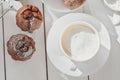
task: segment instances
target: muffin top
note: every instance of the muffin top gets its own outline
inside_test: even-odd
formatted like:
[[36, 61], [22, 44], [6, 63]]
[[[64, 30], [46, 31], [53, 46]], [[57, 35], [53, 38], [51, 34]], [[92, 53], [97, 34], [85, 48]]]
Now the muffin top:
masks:
[[26, 35], [22, 34], [16, 34], [18, 35], [13, 35], [9, 40], [7, 43], [8, 51], [8, 52], [12, 57], [13, 59], [18, 60], [26, 60], [30, 58], [35, 51], [35, 44], [34, 40]]
[[30, 32], [30, 33], [34, 31], [34, 30], [39, 28], [42, 22], [42, 15], [40, 11], [36, 6], [30, 5], [24, 5], [24, 6], [20, 8], [17, 12], [16, 19], [16, 23], [18, 26], [19, 27], [24, 31], [26, 31]]

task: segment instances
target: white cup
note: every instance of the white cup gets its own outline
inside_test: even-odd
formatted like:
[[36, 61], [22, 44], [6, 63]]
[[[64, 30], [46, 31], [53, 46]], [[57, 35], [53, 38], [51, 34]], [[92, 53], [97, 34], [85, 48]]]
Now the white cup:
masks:
[[86, 22], [80, 21], [76, 22], [74, 22], [67, 25], [61, 33], [61, 35], [59, 41], [60, 39], [59, 43], [61, 44], [59, 44], [62, 51], [64, 55], [74, 62], [83, 62], [89, 60], [94, 57], [97, 53], [99, 49], [100, 45], [100, 42], [99, 35], [95, 28], [90, 24]]

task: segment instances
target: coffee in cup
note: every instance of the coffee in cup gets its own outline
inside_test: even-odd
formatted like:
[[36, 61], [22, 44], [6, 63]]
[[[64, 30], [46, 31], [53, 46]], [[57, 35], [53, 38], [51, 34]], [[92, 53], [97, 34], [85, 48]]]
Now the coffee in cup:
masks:
[[65, 28], [61, 34], [60, 41], [60, 47], [63, 53], [69, 58], [74, 61], [85, 61], [91, 59], [97, 52], [99, 48], [99, 44], [100, 45], [98, 33], [95, 28], [91, 25], [85, 22], [76, 22], [74, 23], [73, 23], [69, 25], [66, 27]]

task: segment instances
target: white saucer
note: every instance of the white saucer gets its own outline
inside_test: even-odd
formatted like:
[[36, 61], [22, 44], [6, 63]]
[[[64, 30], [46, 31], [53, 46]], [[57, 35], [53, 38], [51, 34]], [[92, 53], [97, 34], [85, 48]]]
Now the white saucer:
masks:
[[[53, 26], [49, 32], [49, 34], [47, 38], [47, 50], [49, 58], [55, 67], [59, 70], [65, 74], [69, 75], [70, 76], [86, 76], [91, 74], [95, 72], [103, 66], [107, 60], [107, 58], [108, 58], [111, 46], [110, 39], [108, 32], [103, 24], [100, 22], [95, 18], [86, 14], [78, 13], [71, 13], [69, 14], [68, 14], [60, 18], [56, 21], [54, 22]], [[89, 23], [94, 26], [94, 28], [98, 31], [100, 40], [100, 48], [97, 54], [98, 55], [96, 55], [91, 59], [87, 61], [77, 64], [78, 67], [79, 65], [79, 70], [78, 68], [75, 72], [73, 69], [72, 71], [70, 66], [74, 64], [74, 63], [65, 56], [63, 54], [60, 48], [59, 43], [59, 39], [61, 31], [65, 28], [65, 25], [63, 24], [72, 23], [70, 22], [74, 22], [77, 21], [84, 21]], [[61, 23], [61, 25], [59, 24], [58, 26], [58, 23]]]

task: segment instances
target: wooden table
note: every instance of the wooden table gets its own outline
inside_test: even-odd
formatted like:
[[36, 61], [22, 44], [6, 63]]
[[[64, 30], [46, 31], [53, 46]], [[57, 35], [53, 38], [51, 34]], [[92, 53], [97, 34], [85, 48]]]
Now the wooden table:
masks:
[[[115, 31], [115, 29], [109, 18], [108, 19], [107, 14], [111, 14], [113, 12], [107, 8], [102, 4], [102, 0], [88, 0], [89, 4], [85, 7], [83, 12], [91, 15], [97, 18], [105, 24], [110, 34], [112, 46], [109, 58], [107, 62], [104, 66], [102, 66], [104, 67], [94, 74], [86, 77], [78, 77], [74, 78], [69, 76], [66, 76], [54, 67], [54, 66], [50, 61], [47, 55], [46, 42], [47, 36], [50, 29], [52, 25], [52, 21], [51, 17], [47, 11], [45, 5], [38, 0], [23, 0], [25, 5], [27, 3], [35, 5], [39, 7], [42, 12], [44, 21], [43, 22], [43, 23], [39, 30], [36, 31], [32, 34], [27, 33], [22, 31], [17, 27], [15, 18], [16, 12], [14, 11], [10, 11], [4, 16], [0, 19], [0, 80], [120, 80], [120, 58], [120, 45], [117, 41], [117, 35]], [[14, 61], [10, 56], [7, 51], [6, 43], [12, 35], [19, 34], [17, 33], [21, 33], [26, 34], [34, 38], [37, 44], [36, 43], [36, 48], [37, 50], [30, 60], [24, 62]], [[1, 8], [5, 6], [4, 5], [0, 5], [0, 9], [3, 9]], [[15, 6], [17, 6], [16, 4]]]

